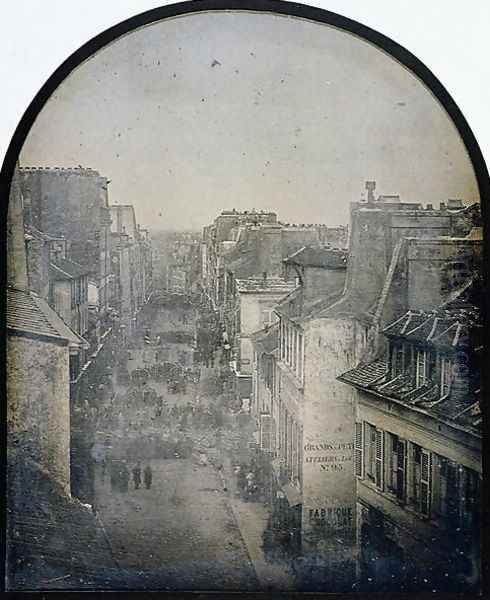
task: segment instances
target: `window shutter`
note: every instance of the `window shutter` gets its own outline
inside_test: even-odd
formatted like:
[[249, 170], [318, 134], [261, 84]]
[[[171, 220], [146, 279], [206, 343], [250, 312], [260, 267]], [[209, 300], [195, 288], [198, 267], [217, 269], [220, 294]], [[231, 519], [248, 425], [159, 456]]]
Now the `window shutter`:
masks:
[[383, 489], [384, 477], [384, 431], [376, 429], [375, 434], [375, 483], [378, 488]]
[[423, 515], [430, 516], [431, 493], [432, 473], [432, 456], [427, 450], [422, 450], [421, 453], [420, 480], [420, 510]]
[[364, 474], [363, 463], [364, 463], [363, 456], [363, 426], [362, 422], [356, 422], [355, 425], [354, 453], [355, 476], [363, 478]]
[[261, 414], [260, 417], [260, 446], [261, 450], [269, 452], [271, 451], [272, 433], [272, 417], [268, 414]]
[[405, 486], [406, 454], [406, 442], [403, 440], [398, 440], [396, 449], [397, 459], [397, 465], [396, 494], [398, 499], [403, 500], [405, 499]]

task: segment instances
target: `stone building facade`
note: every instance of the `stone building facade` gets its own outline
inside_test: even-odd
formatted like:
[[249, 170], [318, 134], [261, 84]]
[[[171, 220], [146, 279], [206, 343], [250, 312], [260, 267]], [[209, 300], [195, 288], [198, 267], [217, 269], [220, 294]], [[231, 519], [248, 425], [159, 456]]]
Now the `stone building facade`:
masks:
[[70, 354], [78, 354], [85, 341], [68, 327], [44, 299], [29, 289], [29, 285], [21, 192], [16, 174], [12, 187], [9, 204], [7, 245], [8, 255], [16, 262], [9, 264], [7, 304], [7, 424], [10, 448], [17, 448], [22, 460], [32, 460], [38, 464], [69, 494], [70, 488], [70, 372], [69, 368]]
[[111, 219], [111, 281], [110, 304], [117, 312], [124, 327], [128, 333], [134, 328], [139, 310], [147, 301], [152, 288], [152, 264], [151, 241], [148, 230], [142, 228], [137, 223], [133, 205], [110, 205]]
[[355, 470], [357, 481], [357, 533], [359, 552], [359, 578], [364, 589], [383, 591], [475, 591], [479, 589], [481, 573], [480, 555], [481, 457], [481, 430], [482, 416], [480, 402], [483, 331], [478, 309], [461, 297], [431, 311], [410, 310], [385, 328], [386, 352], [378, 360], [362, 364], [338, 378], [357, 390], [356, 407]]
[[261, 278], [235, 279], [234, 293], [228, 296], [226, 313], [227, 317], [226, 326], [227, 339], [230, 346], [230, 353], [229, 357], [232, 370], [235, 376], [235, 389], [238, 400], [250, 400], [252, 392], [252, 378], [253, 352], [252, 335], [260, 330], [267, 329], [277, 321], [277, 316], [274, 311], [275, 306], [288, 294], [294, 289], [294, 282], [288, 282], [280, 278], [270, 278], [265, 276]]
[[[481, 259], [478, 210], [474, 206], [466, 207], [459, 202], [444, 204], [438, 209], [400, 201], [398, 197], [375, 197], [372, 193], [367, 201], [352, 204], [347, 268], [337, 279], [319, 278], [314, 266], [310, 278], [299, 260], [286, 261], [285, 267], [300, 285], [276, 310], [280, 317], [278, 349], [266, 352], [265, 371], [257, 354], [254, 388], [260, 395], [264, 388], [263, 380], [272, 369], [271, 388], [274, 394], [264, 394], [275, 408], [276, 416], [266, 413], [263, 417], [269, 440], [275, 440], [272, 451], [275, 470], [284, 485], [275, 493], [280, 505], [288, 505], [295, 517], [293, 524], [300, 532], [298, 545], [304, 556], [323, 556], [323, 582], [326, 576], [333, 590], [347, 589], [355, 578], [357, 537], [356, 532], [356, 482], [354, 472], [354, 439], [357, 396], [337, 379], [343, 373], [378, 357], [384, 350], [378, 332], [410, 307], [415, 300], [434, 306], [456, 293], [462, 278], [457, 275], [477, 268]], [[320, 289], [310, 295], [307, 288], [308, 281], [316, 283]], [[306, 577], [312, 576], [306, 563]]]
[[67, 258], [88, 269], [90, 277], [97, 285], [98, 304], [101, 315], [106, 313], [109, 303], [110, 269], [110, 227], [111, 221], [108, 203], [108, 179], [92, 169], [76, 168], [20, 167], [19, 172], [19, 181], [24, 201], [25, 224], [51, 236], [64, 238], [69, 241], [67, 252]]

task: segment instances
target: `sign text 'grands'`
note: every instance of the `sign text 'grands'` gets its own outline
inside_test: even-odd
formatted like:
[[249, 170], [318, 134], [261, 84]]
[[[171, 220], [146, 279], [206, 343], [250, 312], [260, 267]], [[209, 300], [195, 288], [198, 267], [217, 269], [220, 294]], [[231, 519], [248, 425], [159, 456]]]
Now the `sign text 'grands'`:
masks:
[[353, 442], [334, 442], [332, 443], [324, 442], [316, 444], [308, 443], [304, 445], [305, 459], [305, 463], [315, 463], [319, 464], [321, 470], [332, 472], [340, 471], [344, 470], [344, 463], [352, 462]]

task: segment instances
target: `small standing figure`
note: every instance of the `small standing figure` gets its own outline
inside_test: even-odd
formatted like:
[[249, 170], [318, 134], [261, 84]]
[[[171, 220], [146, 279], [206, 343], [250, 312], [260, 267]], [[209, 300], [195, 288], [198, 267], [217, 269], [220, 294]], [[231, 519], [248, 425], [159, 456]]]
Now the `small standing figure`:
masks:
[[150, 489], [152, 484], [152, 470], [149, 464], [145, 467], [144, 474], [144, 481], [146, 489]]
[[139, 488], [141, 484], [141, 466], [139, 461], [135, 466], [132, 471], [134, 486], [135, 489], [139, 489]]

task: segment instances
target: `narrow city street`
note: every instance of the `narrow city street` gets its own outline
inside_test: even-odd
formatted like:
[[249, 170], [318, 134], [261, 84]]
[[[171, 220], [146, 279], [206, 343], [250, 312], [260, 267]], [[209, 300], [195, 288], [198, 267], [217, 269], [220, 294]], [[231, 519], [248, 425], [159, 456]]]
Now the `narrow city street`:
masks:
[[[134, 372], [124, 384], [115, 372], [112, 397], [100, 411], [96, 446], [93, 451], [95, 462], [95, 507], [126, 587], [131, 589], [232, 590], [257, 590], [261, 589], [247, 546], [239, 526], [223, 470], [220, 448], [240, 445], [240, 433], [231, 426], [223, 408], [217, 409], [217, 386], [218, 366], [191, 365], [192, 377], [171, 376], [178, 380], [150, 376], [148, 380], [133, 375], [151, 367], [148, 354], [164, 350], [168, 356], [169, 345], [153, 344], [147, 330], [155, 331], [153, 324], [157, 322], [160, 336], [164, 337], [183, 328], [189, 333], [189, 313], [195, 314], [184, 307], [175, 307], [170, 316], [167, 306], [155, 313], [153, 323], [145, 322], [145, 333], [135, 337], [125, 361], [118, 357], [119, 373], [129, 366]], [[189, 343], [187, 339], [183, 344], [172, 344], [172, 356], [189, 356]], [[151, 488], [145, 478], [148, 466], [151, 470]]]

